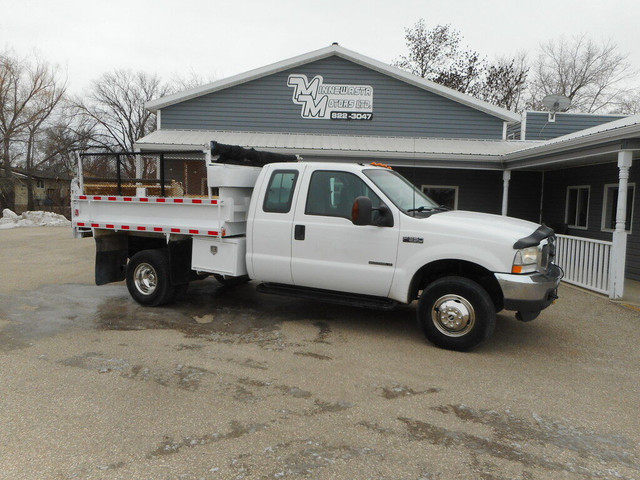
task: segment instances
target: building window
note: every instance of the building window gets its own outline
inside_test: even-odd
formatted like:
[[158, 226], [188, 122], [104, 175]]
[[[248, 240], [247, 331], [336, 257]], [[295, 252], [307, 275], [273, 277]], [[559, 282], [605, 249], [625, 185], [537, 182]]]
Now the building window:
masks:
[[446, 207], [452, 210], [456, 210], [458, 207], [458, 186], [422, 185], [422, 191], [438, 205]]
[[570, 228], [587, 229], [588, 225], [588, 216], [590, 193], [590, 186], [569, 186], [567, 189], [566, 201], [565, 222]]
[[272, 175], [268, 187], [263, 206], [263, 211], [277, 213], [287, 213], [290, 211], [298, 173], [297, 171], [275, 171]]
[[39, 180], [41, 179], [37, 180], [37, 188], [44, 189], [45, 187], [44, 180]]
[[[618, 184], [607, 184], [604, 188], [603, 210], [602, 221], [602, 231], [614, 231], [615, 229], [618, 194], [619, 189]], [[634, 205], [635, 191], [635, 184], [629, 182], [627, 193], [627, 204], [625, 224], [625, 231], [630, 232], [632, 228], [632, 222]]]

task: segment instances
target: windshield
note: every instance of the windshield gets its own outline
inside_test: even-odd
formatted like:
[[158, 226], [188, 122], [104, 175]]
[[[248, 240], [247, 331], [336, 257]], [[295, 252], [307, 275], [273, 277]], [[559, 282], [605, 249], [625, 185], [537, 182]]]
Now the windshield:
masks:
[[406, 212], [415, 212], [426, 211], [440, 210], [444, 209], [419, 190], [406, 179], [397, 173], [386, 169], [368, 169], [363, 172], [377, 187], [381, 189], [384, 193], [397, 207]]

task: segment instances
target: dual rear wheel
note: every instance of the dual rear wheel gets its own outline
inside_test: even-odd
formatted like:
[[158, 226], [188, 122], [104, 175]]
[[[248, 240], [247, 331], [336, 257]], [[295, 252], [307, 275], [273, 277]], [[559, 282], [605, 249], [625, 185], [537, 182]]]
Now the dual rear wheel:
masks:
[[[171, 302], [186, 292], [188, 288], [188, 283], [173, 285], [171, 281], [169, 256], [167, 250], [155, 249], [150, 249], [138, 252], [132, 256], [126, 267], [126, 283], [130, 294], [135, 301], [146, 306], [160, 306]], [[215, 278], [222, 284], [230, 287], [239, 285], [249, 281], [249, 276], [230, 277], [214, 274]]]

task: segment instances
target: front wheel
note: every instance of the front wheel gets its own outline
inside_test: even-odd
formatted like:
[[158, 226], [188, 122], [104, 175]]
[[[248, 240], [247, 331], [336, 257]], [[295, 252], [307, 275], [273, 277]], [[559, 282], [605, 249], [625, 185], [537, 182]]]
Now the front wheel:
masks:
[[450, 276], [441, 278], [428, 285], [423, 291], [419, 301], [417, 313], [419, 325], [428, 340], [437, 346], [452, 350], [465, 351], [475, 348], [491, 335], [495, 327], [496, 316], [494, 303], [486, 291], [477, 283], [465, 277]]
[[129, 291], [134, 300], [143, 305], [148, 306], [158, 306], [172, 301], [175, 295], [175, 289], [171, 284], [169, 262], [168, 255], [163, 250], [144, 250], [137, 253], [132, 257], [127, 265], [126, 274], [126, 283]]

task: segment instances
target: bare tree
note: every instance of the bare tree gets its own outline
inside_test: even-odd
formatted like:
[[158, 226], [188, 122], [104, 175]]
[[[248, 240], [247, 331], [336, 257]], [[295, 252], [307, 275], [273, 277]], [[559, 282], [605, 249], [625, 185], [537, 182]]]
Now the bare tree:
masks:
[[420, 19], [411, 28], [405, 28], [405, 35], [406, 45], [409, 51], [408, 56], [401, 56], [392, 64], [421, 77], [433, 80], [439, 73], [445, 71], [453, 61], [458, 57], [460, 44], [460, 34], [448, 24], [437, 26], [431, 29], [426, 28], [424, 19]]
[[466, 94], [472, 95], [502, 107], [514, 110], [521, 108], [522, 93], [525, 89], [528, 70], [525, 54], [519, 54], [514, 58], [502, 58], [493, 63], [488, 62], [481, 54], [471, 49], [461, 46], [461, 34], [449, 25], [438, 25], [430, 30], [421, 18], [413, 27], [405, 29], [405, 38], [409, 54], [398, 58], [393, 65], [440, 84]]
[[619, 106], [627, 92], [623, 86], [624, 82], [632, 77], [634, 73], [627, 59], [628, 55], [622, 54], [616, 44], [610, 40], [599, 43], [590, 38], [585, 33], [571, 38], [562, 37], [540, 45], [540, 52], [533, 70], [534, 76], [531, 87], [531, 107], [540, 108], [543, 96], [554, 94], [566, 95], [572, 101], [571, 110], [589, 113], [612, 110]]
[[636, 89], [630, 95], [625, 97], [621, 103], [619, 110], [621, 114], [622, 113], [629, 115], [633, 115], [640, 114], [640, 90]]
[[526, 52], [519, 52], [515, 58], [502, 57], [497, 59], [494, 63], [489, 65], [486, 71], [484, 81], [478, 94], [480, 98], [493, 104], [514, 111], [521, 111], [524, 105], [529, 67], [527, 60]]
[[[125, 70], [117, 70], [112, 73], [106, 73], [93, 83], [91, 90], [85, 99], [76, 100], [76, 105], [83, 114], [95, 121], [97, 127], [94, 136], [94, 142], [112, 152], [133, 151], [134, 142], [156, 129], [156, 116], [145, 108], [145, 103], [166, 94], [170, 91], [169, 85], [163, 84], [158, 76], [148, 74], [144, 72], [133, 72]], [[128, 158], [124, 165], [127, 175], [135, 177], [135, 163], [134, 158]]]
[[64, 94], [66, 83], [59, 80], [57, 68], [36, 57], [23, 59], [8, 51], [0, 53], [0, 146], [3, 170], [0, 183], [0, 203], [6, 207], [14, 207], [14, 185], [11, 179], [13, 167], [20, 158], [29, 162], [34, 139], [43, 124], [49, 117]]
[[175, 74], [170, 77], [170, 91], [175, 92], [187, 90], [214, 82], [216, 79], [215, 75], [203, 76], [199, 74], [194, 70], [190, 70], [187, 74]]

